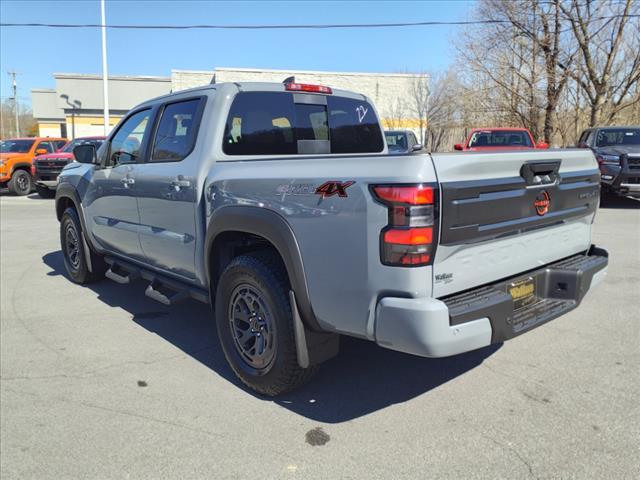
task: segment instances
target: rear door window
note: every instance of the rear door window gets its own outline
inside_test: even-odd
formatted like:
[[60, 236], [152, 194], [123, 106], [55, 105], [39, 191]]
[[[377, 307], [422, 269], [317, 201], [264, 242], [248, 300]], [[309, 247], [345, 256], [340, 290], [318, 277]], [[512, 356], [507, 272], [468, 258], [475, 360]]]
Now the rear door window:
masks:
[[281, 155], [304, 154], [354, 153], [381, 152], [384, 146], [382, 135], [373, 108], [365, 101], [358, 101], [340, 97], [322, 96], [315, 97], [313, 103], [295, 100], [296, 96], [286, 92], [244, 92], [237, 95], [230, 110], [225, 129], [223, 151], [229, 155]]
[[199, 115], [197, 114], [201, 99], [193, 99], [169, 104], [164, 107], [158, 127], [156, 131], [151, 162], [162, 162], [179, 161], [185, 158], [192, 150], [195, 144]]

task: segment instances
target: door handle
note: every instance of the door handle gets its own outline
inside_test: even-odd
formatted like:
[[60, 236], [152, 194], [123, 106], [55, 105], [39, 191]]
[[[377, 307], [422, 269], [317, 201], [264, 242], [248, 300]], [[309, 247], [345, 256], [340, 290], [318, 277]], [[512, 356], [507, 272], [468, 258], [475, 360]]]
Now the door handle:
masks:
[[127, 188], [131, 185], [135, 184], [135, 179], [128, 177], [126, 177], [121, 180], [121, 181], [125, 187], [126, 188]]
[[174, 187], [176, 191], [178, 191], [183, 188], [187, 188], [191, 186], [191, 182], [188, 180], [180, 179], [176, 179], [171, 182], [171, 186], [173, 186]]

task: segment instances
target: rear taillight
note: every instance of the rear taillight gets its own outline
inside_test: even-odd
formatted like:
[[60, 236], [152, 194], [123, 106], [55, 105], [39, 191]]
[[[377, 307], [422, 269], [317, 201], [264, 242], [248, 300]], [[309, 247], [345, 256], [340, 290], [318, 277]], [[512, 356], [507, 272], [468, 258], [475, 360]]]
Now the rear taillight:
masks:
[[381, 260], [383, 264], [391, 266], [423, 266], [432, 264], [437, 240], [436, 230], [437, 216], [437, 186], [427, 184], [418, 184], [406, 185], [378, 185], [370, 187], [376, 199], [388, 207], [388, 224], [380, 233], [381, 253]]
[[317, 93], [332, 94], [332, 89], [326, 86], [309, 84], [293, 83], [286, 83], [284, 88], [288, 91], [296, 91]]

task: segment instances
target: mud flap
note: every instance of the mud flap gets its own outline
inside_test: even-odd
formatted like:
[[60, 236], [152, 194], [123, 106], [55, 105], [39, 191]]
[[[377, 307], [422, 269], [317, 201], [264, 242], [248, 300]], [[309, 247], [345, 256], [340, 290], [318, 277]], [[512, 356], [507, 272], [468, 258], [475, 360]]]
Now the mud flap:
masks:
[[305, 368], [322, 363], [337, 355], [339, 350], [339, 335], [335, 333], [320, 333], [314, 332], [306, 328], [300, 316], [297, 306], [294, 293], [291, 289], [289, 296], [292, 314], [298, 363], [301, 368]]

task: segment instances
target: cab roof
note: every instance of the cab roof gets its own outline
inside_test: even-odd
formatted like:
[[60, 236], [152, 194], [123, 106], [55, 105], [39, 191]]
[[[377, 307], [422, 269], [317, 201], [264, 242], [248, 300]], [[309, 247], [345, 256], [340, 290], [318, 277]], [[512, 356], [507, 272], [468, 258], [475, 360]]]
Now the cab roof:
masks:
[[294, 92], [286, 90], [285, 83], [271, 82], [222, 82], [178, 91], [150, 99], [138, 105], [135, 108], [152, 104], [170, 99], [192, 96], [195, 94], [213, 91], [218, 91], [228, 93], [251, 92], [277, 92], [300, 93], [314, 95], [338, 96], [368, 101], [368, 98], [362, 94], [346, 90], [336, 89], [329, 86], [333, 92], [329, 94], [320, 93], [298, 92]]

